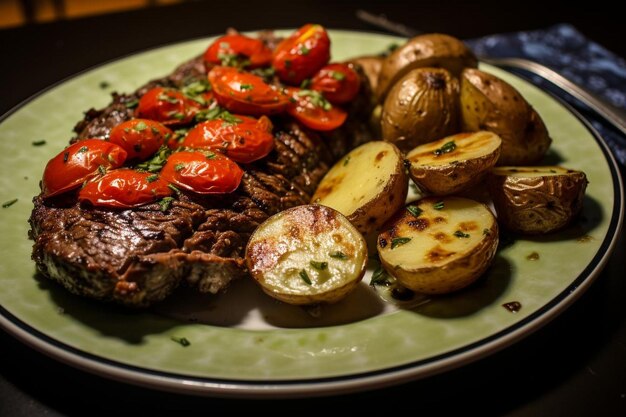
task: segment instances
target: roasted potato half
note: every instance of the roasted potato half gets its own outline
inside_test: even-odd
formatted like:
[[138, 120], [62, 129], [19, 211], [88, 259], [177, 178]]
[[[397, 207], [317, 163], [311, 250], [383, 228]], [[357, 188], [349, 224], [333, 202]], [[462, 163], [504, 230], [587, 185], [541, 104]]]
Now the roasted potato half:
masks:
[[547, 129], [541, 118], [516, 89], [504, 81], [495, 76], [476, 69], [465, 69], [461, 75], [460, 105], [461, 109], [461, 131], [489, 130], [500, 136], [502, 140], [502, 148], [498, 165], [523, 165], [534, 164], [540, 161], [547, 151], [551, 142]]
[[497, 167], [491, 170], [488, 180], [488, 185], [498, 217], [498, 222], [507, 229], [524, 234], [544, 234], [563, 228], [573, 220], [581, 211], [586, 187], [588, 182], [586, 176], [583, 172], [556, 166], [540, 166], [536, 167]]
[[474, 185], [484, 178], [485, 174], [494, 166], [500, 155], [501, 141], [500, 137], [494, 133], [485, 131], [481, 131], [473, 133], [461, 133], [416, 147], [406, 155], [406, 159], [409, 163], [409, 176], [423, 192], [436, 195], [444, 195], [457, 193]]
[[328, 207], [317, 205], [305, 205], [292, 208], [272, 216], [259, 226], [252, 235], [246, 248], [246, 264], [253, 278], [269, 296], [290, 304], [303, 305], [323, 303], [334, 303], [347, 295], [360, 281], [364, 274], [368, 258], [366, 242], [363, 237], [347, 219], [338, 212]]
[[439, 68], [417, 68], [405, 74], [393, 87], [385, 99], [382, 111], [381, 124], [383, 139], [396, 145], [401, 150], [406, 152], [421, 144], [433, 141], [458, 132], [459, 108], [459, 84], [457, 80], [449, 71]]
[[470, 285], [491, 265], [498, 245], [498, 227], [495, 217], [485, 205], [469, 199], [454, 197], [427, 197], [409, 205], [395, 217], [378, 237], [377, 248], [382, 265], [402, 285], [414, 291], [429, 294], [443, 294], [455, 291]]
[[398, 210], [405, 203], [408, 187], [408, 178], [405, 172], [402, 155], [395, 145], [381, 141], [373, 141], [357, 147], [336, 163], [322, 180], [312, 198], [311, 202], [331, 207], [345, 215], [360, 232], [367, 233], [376, 230]]
[[435, 33], [416, 36], [403, 45], [393, 51], [383, 62], [378, 81], [376, 93], [380, 100], [384, 100], [391, 87], [401, 78], [410, 71], [416, 68], [428, 67], [443, 68], [458, 76], [465, 67], [476, 68], [478, 61], [470, 49], [461, 41], [449, 35]]

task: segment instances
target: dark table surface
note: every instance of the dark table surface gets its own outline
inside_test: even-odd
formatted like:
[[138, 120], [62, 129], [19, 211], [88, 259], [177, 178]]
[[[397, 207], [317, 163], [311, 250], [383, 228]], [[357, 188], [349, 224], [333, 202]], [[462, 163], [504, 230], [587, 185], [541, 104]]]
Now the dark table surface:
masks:
[[[382, 405], [394, 409], [413, 409], [422, 413], [478, 412], [483, 415], [535, 416], [576, 415], [626, 415], [626, 282], [623, 277], [626, 247], [623, 234], [604, 271], [586, 293], [559, 317], [538, 331], [506, 349], [464, 367], [422, 380], [376, 391], [311, 400], [284, 400], [277, 410], [274, 403], [212, 399], [165, 393], [115, 382], [66, 366], [32, 349], [0, 329], [0, 416], [74, 415], [142, 412], [148, 414], [212, 413], [216, 410], [247, 410], [252, 405], [259, 411], [297, 411], [334, 406], [359, 411]], [[626, 45], [619, 13], [596, 1], [588, 5], [588, 10], [563, 6], [559, 8], [527, 2], [506, 6], [506, 10], [495, 6], [433, 2], [409, 2], [335, 1], [331, 5], [320, 1], [264, 2], [249, 6], [232, 2], [196, 2], [0, 31], [0, 115], [43, 88], [96, 64], [148, 48], [168, 43], [220, 33], [230, 26], [243, 30], [280, 27], [296, 27], [307, 22], [318, 22], [330, 28], [373, 30], [353, 16], [357, 7], [365, 8], [422, 30], [444, 32], [463, 38], [471, 38], [494, 33], [541, 28], [560, 22], [570, 22], [587, 36], [621, 56], [626, 56]]]

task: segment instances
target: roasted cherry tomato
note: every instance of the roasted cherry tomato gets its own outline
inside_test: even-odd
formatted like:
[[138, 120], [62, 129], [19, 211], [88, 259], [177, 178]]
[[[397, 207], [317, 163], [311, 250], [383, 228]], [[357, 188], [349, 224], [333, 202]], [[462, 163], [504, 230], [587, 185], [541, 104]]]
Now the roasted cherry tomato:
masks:
[[233, 34], [220, 37], [209, 46], [204, 55], [205, 63], [228, 66], [235, 66], [255, 68], [269, 65], [272, 60], [272, 52], [261, 40], [252, 38], [239, 34]]
[[274, 114], [284, 111], [289, 101], [289, 97], [282, 90], [268, 84], [260, 77], [249, 73], [242, 72], [235, 68], [230, 67], [216, 66], [209, 73], [208, 77], [213, 89], [214, 96], [220, 105], [231, 112], [256, 116]]
[[211, 120], [199, 124], [189, 131], [180, 145], [185, 147], [210, 149], [219, 151], [226, 155], [233, 160], [240, 163], [249, 163], [265, 157], [273, 148], [274, 144], [271, 121], [264, 115], [258, 120], [244, 116], [235, 116], [232, 120], [227, 121], [220, 119]]
[[312, 90], [306, 90], [294, 88], [288, 89], [291, 94], [292, 100], [286, 111], [301, 123], [313, 130], [324, 131], [334, 130], [342, 125], [346, 119], [347, 115], [346, 111], [333, 105], [323, 97], [320, 92]]
[[96, 206], [118, 208], [131, 208], [153, 202], [163, 197], [169, 196], [173, 193], [172, 189], [168, 187], [168, 183], [164, 181], [155, 174], [128, 169], [117, 169], [108, 172], [99, 178], [87, 183], [80, 191], [78, 197], [80, 201], [87, 201]]
[[324, 66], [312, 79], [310, 89], [322, 92], [322, 93], [327, 100], [334, 104], [343, 104], [352, 101], [358, 93], [360, 88], [360, 79], [357, 73], [349, 64], [338, 63], [335, 63]]
[[128, 159], [133, 159], [142, 161], [147, 159], [152, 155], [173, 136], [173, 132], [162, 124], [153, 120], [145, 119], [132, 119], [116, 126], [110, 131], [109, 141], [122, 147], [128, 153]]
[[330, 40], [326, 31], [322, 26], [315, 24], [308, 24], [302, 27], [288, 38], [284, 40], [276, 47], [273, 57], [273, 65], [278, 76], [283, 82], [294, 85], [298, 85], [304, 80], [312, 76], [330, 60]]
[[118, 145], [99, 139], [87, 139], [75, 143], [65, 149], [49, 161], [44, 171], [42, 183], [43, 197], [51, 197], [78, 187], [85, 181], [106, 169], [116, 168], [122, 165], [126, 159], [128, 153]]
[[147, 92], [140, 98], [136, 112], [136, 117], [154, 120], [160, 122], [165, 125], [175, 125], [186, 124], [192, 121], [194, 117], [198, 112], [200, 107], [199, 103], [187, 97], [182, 93], [176, 90], [160, 87], [155, 87]]
[[243, 172], [237, 164], [227, 157], [217, 152], [205, 151], [196, 151], [192, 152], [182, 151], [171, 154], [161, 172], [161, 178], [182, 188], [201, 194], [210, 194], [229, 193], [235, 191], [241, 182]]

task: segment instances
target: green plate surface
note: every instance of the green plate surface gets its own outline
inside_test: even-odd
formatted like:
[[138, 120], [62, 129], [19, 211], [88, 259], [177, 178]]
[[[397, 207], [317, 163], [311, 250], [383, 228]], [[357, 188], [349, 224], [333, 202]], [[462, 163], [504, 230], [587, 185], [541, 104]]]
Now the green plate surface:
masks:
[[[18, 199], [16, 203], [0, 210], [3, 231], [0, 242], [3, 260], [0, 266], [0, 322], [9, 332], [46, 353], [78, 367], [124, 381], [165, 389], [209, 394], [250, 396], [318, 394], [386, 385], [439, 372], [487, 354], [509, 344], [542, 325], [568, 306], [591, 282], [607, 260], [622, 221], [623, 203], [620, 180], [614, 162], [600, 141], [573, 113], [546, 93], [512, 75], [491, 67], [485, 68], [514, 85], [541, 114], [554, 140], [549, 159], [567, 167], [586, 172], [589, 182], [582, 221], [557, 234], [541, 238], [519, 239], [499, 252], [494, 266], [479, 284], [457, 295], [435, 299], [405, 309], [388, 303], [365, 283], [345, 301], [321, 310], [321, 317], [316, 319], [299, 308], [276, 304], [248, 283], [237, 283], [223, 297], [199, 296], [183, 290], [162, 305], [147, 312], [131, 312], [76, 297], [35, 274], [27, 222], [45, 163], [68, 143], [74, 125], [88, 108], [106, 106], [111, 91], [130, 92], [149, 80], [169, 73], [180, 63], [203, 52], [210, 39], [201, 39], [151, 50], [103, 65], [74, 77], [42, 93], [8, 115], [0, 122], [0, 202]], [[331, 30], [334, 61], [382, 50], [398, 38], [379, 35]], [[518, 313], [511, 313], [501, 305], [515, 300], [523, 306]], [[171, 339], [183, 337], [191, 342], [186, 348]], [[527, 259], [532, 252], [539, 253], [539, 260]], [[32, 146], [33, 141], [46, 140], [44, 146]]]

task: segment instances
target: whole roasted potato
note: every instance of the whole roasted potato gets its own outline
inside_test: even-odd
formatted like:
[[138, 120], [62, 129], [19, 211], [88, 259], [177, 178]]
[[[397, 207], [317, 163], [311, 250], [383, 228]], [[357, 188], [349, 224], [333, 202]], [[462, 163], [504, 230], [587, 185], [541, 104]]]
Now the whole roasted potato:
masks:
[[384, 57], [380, 56], [370, 55], [350, 59], [352, 60], [347, 61], [358, 65], [362, 68], [365, 75], [369, 81], [371, 87], [374, 94], [377, 90], [378, 80], [379, 74], [381, 70]]
[[409, 174], [411, 178], [421, 190], [429, 194], [440, 195], [454, 194], [468, 189], [482, 180], [487, 172], [494, 166], [500, 155], [501, 141], [498, 135], [485, 131], [470, 133], [461, 133], [436, 141], [416, 147], [406, 155], [406, 159], [409, 163]]
[[502, 148], [498, 165], [531, 165], [540, 161], [547, 151], [551, 142], [547, 129], [541, 118], [516, 89], [504, 81], [495, 76], [476, 69], [466, 69], [462, 72], [460, 83], [461, 130], [466, 131], [489, 130], [500, 136], [502, 140]]
[[458, 132], [459, 106], [459, 84], [449, 71], [441, 68], [417, 68], [405, 74], [393, 87], [385, 99], [382, 111], [381, 123], [383, 139], [394, 144], [404, 151], [408, 151], [421, 144], [433, 141]]
[[504, 227], [515, 232], [526, 234], [544, 234], [563, 228], [568, 224], [580, 213], [587, 184], [586, 175], [582, 172], [555, 166], [542, 166], [538, 167], [497, 167], [492, 169], [488, 179], [488, 185], [498, 217], [498, 222]]
[[476, 68], [478, 62], [474, 54], [463, 42], [449, 35], [435, 33], [416, 36], [392, 52], [383, 62], [378, 81], [376, 93], [380, 100], [384, 100], [388, 92], [395, 83], [408, 72], [416, 68], [427, 67], [438, 67], [446, 69], [457, 77], [465, 67]]
[[495, 217], [485, 205], [469, 199], [450, 197], [427, 197], [410, 204], [395, 217], [378, 237], [377, 248], [382, 265], [402, 285], [417, 292], [429, 294], [444, 294], [464, 288], [477, 280], [491, 264], [495, 255], [498, 243], [498, 229]]

